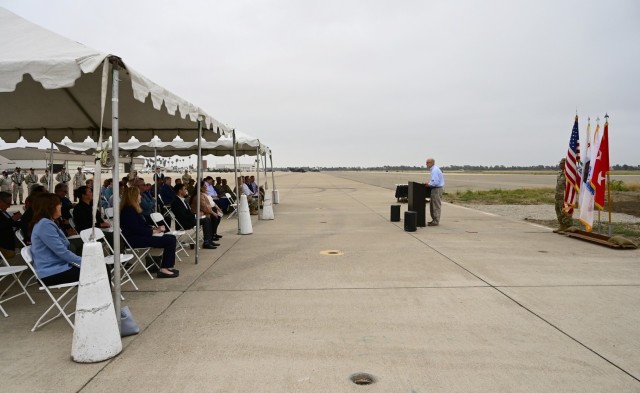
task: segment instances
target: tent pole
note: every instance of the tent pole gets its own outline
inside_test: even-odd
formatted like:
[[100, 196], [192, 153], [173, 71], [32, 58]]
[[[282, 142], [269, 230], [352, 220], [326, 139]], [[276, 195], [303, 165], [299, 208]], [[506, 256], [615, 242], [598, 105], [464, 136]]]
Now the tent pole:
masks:
[[273, 190], [276, 190], [276, 188], [274, 174], [273, 166], [272, 155], [270, 151], [269, 157], [270, 161], [270, 165], [272, 177], [272, 186]]
[[[114, 304], [119, 330], [121, 330], [121, 285], [120, 236], [120, 198], [119, 191], [113, 192], [113, 207], [114, 211], [113, 224], [114, 268]], [[118, 102], [119, 90], [119, 70], [114, 63], [112, 73], [112, 152], [114, 160], [113, 179], [119, 180], [119, 108]]]
[[158, 188], [157, 184], [158, 184], [156, 176], [156, 171], [158, 167], [157, 156], [157, 149], [154, 145], [154, 173], [153, 177], [154, 181], [154, 204], [155, 212], [158, 212]]
[[[258, 146], [256, 150], [256, 183], [259, 188], [260, 184], [260, 143], [258, 139]], [[257, 190], [258, 196], [258, 206], [260, 201], [259, 193], [259, 189]], [[261, 217], [261, 214], [258, 214], [258, 218], [260, 221]]]
[[200, 171], [200, 167], [202, 164], [202, 152], [201, 148], [202, 132], [202, 121], [200, 118], [198, 121], [198, 140], [197, 163], [197, 173], [196, 177], [197, 181], [195, 192], [198, 197], [196, 200], [196, 223], [195, 246], [195, 264], [199, 264], [199, 250], [198, 243], [199, 245], [200, 219], [200, 192], [201, 194], [200, 186], [201, 178]]
[[265, 195], [266, 195], [268, 188], [268, 181], [267, 170], [266, 155], [266, 151], [264, 151], [262, 155], [264, 160], [263, 163], [263, 167], [265, 179], [265, 189], [264, 187]]
[[50, 154], [49, 163], [49, 174], [47, 187], [50, 193], [54, 192], [53, 191], [53, 153], [54, 145], [52, 141], [51, 144]]
[[[234, 128], [232, 131], [233, 148], [234, 166], [234, 175], [236, 182], [236, 198], [237, 210], [240, 206], [240, 184], [238, 180], [237, 160], [236, 137], [236, 133]], [[238, 217], [237, 223], [238, 229], [238, 234], [240, 234], [240, 225], [239, 212]]]

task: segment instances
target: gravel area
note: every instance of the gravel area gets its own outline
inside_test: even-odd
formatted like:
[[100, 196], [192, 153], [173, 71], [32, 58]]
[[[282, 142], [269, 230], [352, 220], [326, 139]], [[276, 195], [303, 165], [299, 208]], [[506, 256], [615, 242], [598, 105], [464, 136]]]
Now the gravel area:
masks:
[[[554, 205], [474, 205], [464, 205], [467, 207], [498, 215], [522, 219], [548, 220], [552, 220], [556, 219], [555, 209]], [[630, 215], [619, 213], [612, 213], [612, 221], [618, 223], [640, 223], [640, 218]], [[607, 213], [602, 213], [601, 216], [603, 221], [607, 220]], [[575, 210], [573, 217], [575, 218], [579, 217], [579, 210]], [[595, 217], [597, 220], [597, 212]]]

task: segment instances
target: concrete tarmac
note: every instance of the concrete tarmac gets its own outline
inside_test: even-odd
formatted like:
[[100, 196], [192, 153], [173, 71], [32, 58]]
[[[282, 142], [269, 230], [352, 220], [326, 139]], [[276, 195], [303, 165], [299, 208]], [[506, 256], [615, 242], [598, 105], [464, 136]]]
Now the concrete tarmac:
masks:
[[[546, 228], [445, 203], [440, 225], [405, 233], [402, 222], [390, 223], [390, 205], [396, 203], [392, 190], [324, 173], [280, 173], [275, 177], [281, 204], [274, 205], [275, 221], [259, 221], [253, 216], [253, 235], [237, 235], [236, 219], [223, 220], [219, 233], [224, 235], [218, 250], [202, 250], [199, 265], [193, 264], [193, 253], [178, 264], [180, 278], [151, 280], [141, 272], [133, 274], [140, 291], [123, 285], [125, 300], [142, 330], [139, 335], [123, 339], [124, 350], [117, 358], [97, 364], [74, 364], [70, 359], [72, 330], [60, 319], [32, 333], [29, 328], [49, 303], [34, 287], [36, 306], [21, 298], [2, 304], [11, 317], [1, 319], [2, 391], [11, 392], [405, 392], [640, 392], [640, 250], [612, 250], [555, 234]], [[369, 373], [376, 381], [368, 386], [354, 384], [349, 377], [360, 372]]]

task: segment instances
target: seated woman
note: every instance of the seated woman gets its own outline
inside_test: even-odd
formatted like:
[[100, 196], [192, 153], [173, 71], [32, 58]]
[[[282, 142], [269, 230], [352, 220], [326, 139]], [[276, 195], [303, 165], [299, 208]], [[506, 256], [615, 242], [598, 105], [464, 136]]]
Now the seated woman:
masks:
[[24, 240], [27, 245], [31, 244], [30, 238], [31, 234], [30, 230], [34, 212], [33, 213], [32, 201], [36, 196], [40, 194], [47, 193], [47, 191], [43, 185], [37, 185], [32, 188], [32, 190], [25, 200], [25, 209], [20, 222], [20, 229], [23, 236]]
[[176, 240], [175, 236], [167, 234], [160, 236], [152, 236], [155, 234], [160, 234], [164, 232], [164, 228], [162, 226], [158, 228], [149, 226], [144, 218], [141, 214], [142, 210], [140, 206], [141, 197], [139, 189], [136, 187], [124, 188], [122, 196], [120, 215], [120, 225], [122, 234], [133, 248], [139, 248], [147, 247], [162, 248], [164, 250], [160, 269], [157, 274], [157, 278], [171, 278], [178, 277], [179, 271], [173, 268], [175, 264]]
[[65, 235], [55, 222], [62, 214], [61, 210], [62, 206], [59, 196], [49, 193], [42, 193], [32, 196], [31, 206], [33, 210], [32, 228], [31, 235], [33, 262], [38, 277], [48, 286], [78, 281], [80, 274], [81, 257], [68, 250], [69, 242]]

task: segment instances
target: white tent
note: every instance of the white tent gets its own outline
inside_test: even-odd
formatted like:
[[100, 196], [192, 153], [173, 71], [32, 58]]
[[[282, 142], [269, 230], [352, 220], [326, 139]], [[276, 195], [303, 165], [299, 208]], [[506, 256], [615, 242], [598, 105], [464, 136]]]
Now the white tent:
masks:
[[[88, 136], [95, 136], [100, 127], [101, 115], [102, 63], [107, 59], [110, 67], [119, 69], [119, 123], [120, 137], [125, 140], [134, 135], [141, 140], [151, 140], [155, 134], [164, 140], [164, 134], [170, 134], [169, 141], [179, 134], [185, 141], [198, 138], [197, 120], [202, 119], [206, 128], [220, 134], [229, 132], [227, 127], [196, 106], [170, 92], [139, 74], [118, 57], [92, 49], [72, 40], [60, 36], [21, 18], [5, 9], [0, 7], [0, 122], [0, 137], [6, 142], [16, 142], [21, 136], [31, 142], [38, 142], [43, 136], [53, 142], [61, 141], [66, 135], [74, 141], [82, 141]], [[112, 130], [112, 109], [107, 105], [104, 118], [104, 130]], [[205, 138], [212, 140], [217, 139], [212, 133]], [[107, 96], [111, 97], [111, 82]]]
[[[113, 176], [118, 179], [118, 143], [121, 137], [127, 139], [132, 136], [149, 141], [155, 136], [171, 140], [177, 135], [189, 141], [201, 137], [202, 127], [210, 130], [205, 136], [212, 141], [229, 131], [227, 127], [196, 106], [170, 92], [136, 72], [119, 57], [93, 49], [40, 27], [0, 7], [0, 137], [6, 142], [16, 142], [21, 136], [30, 142], [38, 142], [44, 137], [55, 143], [66, 137], [82, 142], [88, 135], [98, 139], [100, 129], [111, 133], [114, 145], [113, 155], [116, 161]], [[114, 278], [116, 282], [115, 299], [117, 316], [120, 311], [120, 248], [118, 204], [118, 196], [115, 192], [114, 236], [115, 264]]]
[[[163, 141], [155, 138], [145, 143], [132, 136], [128, 141], [119, 143], [119, 150], [130, 152], [133, 156], [143, 156], [158, 155], [167, 157], [174, 156], [181, 156], [197, 154], [198, 140], [190, 141], [185, 141], [178, 138], [171, 141]], [[254, 137], [236, 132], [236, 152], [238, 156], [245, 155], [253, 156], [269, 152], [269, 148]], [[225, 156], [234, 154], [233, 143], [233, 137], [222, 137], [215, 141], [209, 141], [204, 138], [201, 139], [201, 147], [203, 155]], [[74, 142], [68, 138], [56, 143], [56, 145], [61, 152], [77, 152], [87, 154], [95, 154], [98, 148], [97, 143], [92, 138], [88, 137], [83, 142]], [[112, 146], [112, 139], [105, 141], [107, 149], [111, 150]]]

